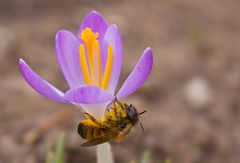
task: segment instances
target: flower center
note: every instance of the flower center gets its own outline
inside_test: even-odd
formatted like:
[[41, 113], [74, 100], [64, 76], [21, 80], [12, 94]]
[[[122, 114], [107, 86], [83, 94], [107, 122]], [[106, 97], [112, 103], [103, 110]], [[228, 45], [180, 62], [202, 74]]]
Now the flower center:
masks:
[[80, 65], [82, 70], [83, 76], [86, 84], [91, 84], [96, 85], [106, 90], [107, 89], [111, 74], [113, 61], [113, 51], [112, 44], [108, 45], [108, 55], [104, 73], [104, 75], [102, 75], [102, 63], [101, 58], [99, 41], [97, 39], [99, 35], [96, 31], [95, 33], [90, 29], [92, 28], [85, 28], [82, 32], [80, 36], [80, 37], [84, 43], [80, 45], [79, 50]]

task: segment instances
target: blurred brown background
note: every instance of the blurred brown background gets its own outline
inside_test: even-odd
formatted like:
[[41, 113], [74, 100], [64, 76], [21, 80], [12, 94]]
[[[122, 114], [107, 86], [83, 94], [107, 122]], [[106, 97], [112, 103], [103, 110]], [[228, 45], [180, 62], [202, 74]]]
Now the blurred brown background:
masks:
[[[141, 120], [144, 125], [146, 132], [142, 136], [139, 125], [123, 144], [113, 144], [113, 151], [117, 163], [127, 163], [133, 160], [138, 160], [146, 149], [151, 152], [151, 163], [160, 163], [166, 158], [170, 158], [173, 163], [240, 163], [240, 114], [239, 109], [240, 75], [240, 0], [234, 0], [150, 0], [146, 1], [142, 0], [68, 0], [38, 0], [0, 0], [0, 85], [1, 89], [0, 98], [0, 163], [37, 163], [44, 162], [47, 149], [49, 144], [54, 145], [58, 136], [61, 131], [67, 131], [67, 143], [65, 155], [66, 163], [80, 163], [95, 162], [95, 148], [83, 148], [79, 146], [83, 141], [76, 132], [76, 127], [82, 116], [80, 112], [72, 106], [56, 103], [39, 95], [28, 86], [20, 74], [18, 68], [18, 61], [20, 57], [25, 59], [34, 70], [48, 81], [54, 84], [62, 90], [66, 90], [67, 86], [57, 64], [54, 52], [54, 38], [57, 31], [61, 29], [66, 29], [76, 33], [85, 14], [93, 9], [103, 14], [109, 22], [117, 24], [121, 31], [124, 43], [124, 63], [119, 87], [132, 69], [143, 51], [147, 46], [151, 46], [154, 52], [154, 67], [150, 77], [139, 91], [127, 98], [127, 102], [132, 103], [141, 110], [147, 109], [147, 113], [142, 116]], [[40, 139], [33, 143], [32, 133], [37, 134]]]

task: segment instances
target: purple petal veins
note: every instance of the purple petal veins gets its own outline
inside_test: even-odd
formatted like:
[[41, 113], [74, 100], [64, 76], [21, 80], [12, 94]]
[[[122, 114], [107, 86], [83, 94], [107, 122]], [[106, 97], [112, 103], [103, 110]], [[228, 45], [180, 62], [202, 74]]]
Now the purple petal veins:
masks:
[[64, 98], [66, 101], [77, 104], [97, 104], [110, 101], [115, 97], [109, 93], [110, 92], [105, 91], [97, 86], [91, 85], [83, 85], [78, 87], [77, 87], [69, 90], [65, 93]]
[[64, 94], [59, 90], [53, 86], [43, 79], [38, 75], [26, 64], [24, 60], [20, 59], [19, 63], [19, 67], [22, 74], [25, 79], [32, 88], [42, 95], [47, 97], [58, 102], [65, 102], [63, 98], [62, 98]]
[[102, 54], [103, 69], [105, 69], [107, 57], [107, 47], [110, 43], [113, 47], [113, 56], [114, 54], [113, 61], [113, 65], [110, 79], [108, 87], [108, 91], [110, 91], [113, 95], [117, 85], [121, 71], [122, 61], [122, 41], [119, 29], [118, 28], [116, 25], [110, 25], [107, 30], [103, 39], [102, 47], [103, 51]]
[[[32, 88], [42, 95], [58, 102], [72, 103], [73, 104], [81, 107], [87, 112], [97, 118], [103, 118], [107, 105], [114, 99], [115, 91], [121, 71], [122, 61], [122, 41], [119, 29], [116, 25], [109, 25], [103, 16], [99, 13], [95, 11], [90, 11], [84, 18], [77, 35], [75, 35], [68, 31], [64, 30], [60, 30], [57, 34], [55, 40], [55, 50], [59, 65], [66, 80], [70, 88], [65, 94], [55, 87], [43, 79], [30, 68], [24, 60], [20, 59], [19, 64], [20, 71], [25, 79]], [[87, 66], [80, 65], [79, 50], [81, 44], [85, 46], [86, 43], [81, 40], [80, 35], [85, 28], [88, 28], [95, 33], [97, 32], [98, 36], [95, 41], [98, 41], [100, 46], [101, 63], [102, 75], [104, 72], [108, 58], [108, 47], [112, 48], [109, 53], [111, 57], [110, 57], [108, 67], [105, 80], [106, 87], [102, 87], [100, 82], [99, 86], [91, 85], [90, 84], [86, 85], [85, 82], [86, 74], [85, 70], [89, 67], [89, 62]], [[116, 96], [117, 98], [122, 99], [133, 93], [135, 91], [142, 85], [149, 75], [153, 65], [153, 56], [151, 48], [147, 48], [143, 53], [140, 59], [120, 89]], [[88, 61], [88, 56], [86, 52], [86, 57]], [[99, 74], [100, 78], [101, 80], [101, 74]], [[110, 73], [110, 79], [108, 78]], [[81, 69], [83, 67], [86, 69]]]
[[59, 65], [61, 69], [64, 76], [68, 83], [71, 88], [75, 87], [84, 83], [80, 65], [79, 56], [79, 47], [80, 43], [78, 38], [70, 32], [65, 30], [62, 30], [58, 32], [55, 39], [56, 49], [55, 49]]
[[120, 89], [116, 96], [117, 98], [122, 99], [126, 97], [138, 89], [144, 82], [147, 78], [151, 71], [153, 64], [153, 56], [151, 48], [147, 48], [143, 53], [141, 57], [131, 73]]
[[97, 39], [101, 40], [103, 38], [104, 34], [108, 27], [108, 24], [104, 17], [99, 13], [98, 12], [93, 10], [94, 11], [89, 12], [84, 18], [80, 27], [78, 34], [78, 36], [81, 34], [82, 30], [83, 30], [88, 27], [91, 28], [92, 31], [100, 33], [99, 34], [99, 38]]

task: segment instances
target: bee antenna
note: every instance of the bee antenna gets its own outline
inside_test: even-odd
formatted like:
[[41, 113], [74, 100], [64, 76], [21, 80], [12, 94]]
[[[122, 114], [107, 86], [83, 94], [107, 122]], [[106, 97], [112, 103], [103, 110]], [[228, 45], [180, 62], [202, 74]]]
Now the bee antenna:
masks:
[[147, 112], [145, 109], [143, 112], [138, 113], [138, 115], [140, 115]]
[[114, 101], [118, 101], [117, 97], [115, 95]]
[[141, 122], [139, 120], [140, 127], [141, 125], [142, 133], [143, 135], [144, 133], [144, 128]]

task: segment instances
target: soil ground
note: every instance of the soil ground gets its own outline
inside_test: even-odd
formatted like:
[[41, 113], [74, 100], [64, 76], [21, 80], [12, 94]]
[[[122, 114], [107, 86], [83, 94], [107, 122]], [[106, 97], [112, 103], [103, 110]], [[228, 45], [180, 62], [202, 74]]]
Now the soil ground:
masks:
[[[74, 33], [78, 31], [83, 16], [92, 9], [96, 10], [103, 14], [109, 22], [119, 25], [123, 39], [124, 51], [124, 62], [119, 87], [124, 81], [140, 57], [146, 47], [151, 46], [154, 52], [154, 68], [149, 78], [137, 92], [126, 99], [127, 103], [132, 103], [140, 110], [147, 109], [147, 113], [141, 117], [141, 121], [144, 125], [145, 135], [141, 134], [140, 126], [136, 128], [132, 134], [121, 144], [112, 144], [113, 152], [117, 163], [125, 163], [139, 159], [144, 151], [150, 150], [152, 163], [160, 163], [168, 157], [173, 163], [240, 163], [240, 113], [239, 109], [240, 77], [240, 23], [239, 19], [240, 11], [240, 0], [197, 0], [193, 1], [187, 0], [151, 0], [147, 1], [141, 0], [71, 0], [67, 1], [61, 0], [43, 1], [31, 0], [0, 0], [0, 85], [1, 89], [0, 98], [0, 163], [36, 163], [44, 162], [47, 149], [50, 144], [54, 145], [59, 134], [64, 130], [67, 134], [67, 142], [65, 156], [65, 163], [96, 162], [95, 148], [80, 148], [82, 141], [75, 130], [79, 120], [83, 118], [81, 112], [71, 106], [54, 102], [43, 97], [33, 91], [26, 83], [19, 72], [18, 67], [19, 58], [24, 58], [35, 71], [62, 90], [67, 90], [67, 85], [58, 67], [54, 52], [54, 38], [57, 31], [61, 29], [66, 29]], [[57, 125], [43, 132], [39, 140], [34, 143], [30, 143], [28, 132], [38, 128], [56, 113], [65, 109], [70, 111]]]

